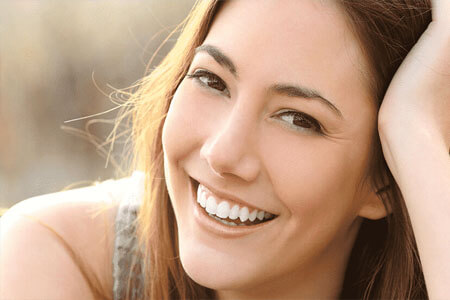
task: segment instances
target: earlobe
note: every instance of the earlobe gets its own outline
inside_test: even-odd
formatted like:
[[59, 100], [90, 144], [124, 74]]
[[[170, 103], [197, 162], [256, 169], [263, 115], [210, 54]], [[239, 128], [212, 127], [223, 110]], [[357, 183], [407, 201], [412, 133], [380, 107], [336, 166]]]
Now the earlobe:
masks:
[[386, 192], [386, 189], [382, 189], [377, 191], [373, 191], [368, 194], [366, 199], [362, 205], [359, 211], [359, 216], [365, 218], [373, 220], [377, 220], [385, 217], [391, 213], [390, 207], [386, 208], [381, 198], [380, 194]]

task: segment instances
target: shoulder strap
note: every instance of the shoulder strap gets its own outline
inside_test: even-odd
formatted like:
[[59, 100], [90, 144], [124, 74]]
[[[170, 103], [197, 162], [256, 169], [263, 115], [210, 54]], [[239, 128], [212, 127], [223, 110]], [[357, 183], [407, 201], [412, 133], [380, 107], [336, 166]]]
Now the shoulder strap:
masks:
[[120, 202], [115, 222], [115, 232], [116, 234], [114, 246], [113, 263], [113, 290], [114, 300], [125, 299], [127, 294], [128, 284], [130, 277], [134, 282], [129, 294], [130, 299], [137, 299], [142, 297], [143, 278], [142, 267], [142, 262], [137, 261], [139, 258], [138, 243], [136, 233], [136, 220], [142, 196], [143, 186], [143, 175], [135, 172], [131, 178], [126, 195]]

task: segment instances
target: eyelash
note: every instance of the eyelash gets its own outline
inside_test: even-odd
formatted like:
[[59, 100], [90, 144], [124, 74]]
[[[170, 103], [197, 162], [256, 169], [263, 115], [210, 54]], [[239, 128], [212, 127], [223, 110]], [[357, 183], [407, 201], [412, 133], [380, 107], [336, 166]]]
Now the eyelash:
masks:
[[[291, 110], [284, 110], [276, 115], [279, 119], [284, 116], [288, 116], [292, 122], [299, 121], [303, 122], [303, 126], [301, 126], [289, 123], [288, 127], [296, 131], [303, 132], [312, 130], [317, 134], [323, 134], [323, 128], [320, 123], [316, 119], [309, 115], [305, 113], [300, 112]], [[224, 94], [230, 98], [230, 93], [225, 83], [220, 77], [213, 73], [204, 69], [200, 69], [191, 74], [187, 74], [185, 77], [195, 79], [198, 83], [207, 88], [215, 90], [220, 93]], [[210, 84], [200, 79], [205, 76], [209, 81], [215, 85], [210, 85]], [[217, 88], [217, 84], [222, 85], [220, 88]]]
[[[290, 121], [292, 121], [292, 123], [286, 122], [290, 125], [287, 126], [291, 128], [294, 130], [302, 132], [311, 130], [318, 134], [322, 135], [324, 133], [321, 124], [316, 119], [309, 115], [305, 113], [300, 112], [296, 111], [288, 110], [287, 111], [283, 111], [277, 114], [278, 119], [279, 118], [283, 116], [287, 116], [290, 117]], [[302, 126], [293, 124], [293, 123], [297, 121], [298, 122], [299, 121], [303, 123]]]
[[[217, 91], [224, 94], [229, 97], [231, 95], [230, 94], [226, 85], [222, 79], [215, 74], [211, 72], [201, 69], [196, 71], [192, 74], [187, 74], [186, 77], [195, 79], [197, 82], [206, 87]], [[223, 87], [223, 89], [220, 89], [209, 84], [201, 80], [202, 76], [208, 78], [208, 80], [213, 81], [214, 84], [221, 84]]]

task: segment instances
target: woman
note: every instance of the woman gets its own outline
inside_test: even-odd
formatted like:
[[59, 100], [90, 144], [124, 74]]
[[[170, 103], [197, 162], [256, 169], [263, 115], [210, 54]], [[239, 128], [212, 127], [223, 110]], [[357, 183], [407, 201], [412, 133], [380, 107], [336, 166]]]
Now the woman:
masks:
[[[430, 6], [426, 1], [282, 1], [200, 1], [193, 10], [175, 46], [158, 68], [142, 81], [141, 90], [130, 99], [138, 169], [145, 171], [145, 185], [136, 228], [140, 244], [136, 253], [122, 253], [134, 248], [114, 249], [116, 205], [92, 218], [88, 212], [101, 206], [108, 193], [121, 202], [129, 193], [123, 188], [137, 183], [131, 190], [139, 190], [139, 174], [114, 183], [56, 194], [26, 201], [10, 211], [2, 222], [1, 297], [9, 298], [85, 299], [103, 297], [114, 298], [189, 299], [200, 298], [239, 299], [383, 298], [396, 299], [447, 297], [450, 265], [448, 222], [450, 186], [449, 142], [450, 42], [449, 1], [434, 1], [432, 24]], [[113, 282], [117, 270], [126, 267], [125, 280]], [[124, 235], [137, 245], [132, 224]], [[119, 222], [132, 223], [133, 215], [123, 216], [119, 207]], [[130, 265], [121, 265], [121, 256], [129, 258]]]

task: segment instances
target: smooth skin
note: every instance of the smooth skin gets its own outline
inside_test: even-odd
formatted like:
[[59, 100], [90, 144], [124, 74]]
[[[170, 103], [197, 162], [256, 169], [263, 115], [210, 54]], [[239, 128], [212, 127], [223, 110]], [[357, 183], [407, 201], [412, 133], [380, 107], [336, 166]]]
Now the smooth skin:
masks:
[[20, 300], [31, 299], [96, 299], [86, 279], [68, 251], [56, 236], [46, 227], [42, 223], [48, 225], [78, 253], [82, 263], [92, 271], [91, 275], [99, 279], [100, 288], [109, 292], [112, 299], [112, 254], [114, 235], [114, 223], [118, 201], [123, 198], [121, 191], [126, 191], [126, 185], [123, 179], [118, 181], [110, 192], [115, 195], [114, 199], [102, 189], [95, 186], [50, 194], [28, 199], [19, 203], [9, 210], [0, 220], [0, 299], [16, 299]]
[[433, 0], [433, 20], [397, 71], [389, 87], [380, 110], [378, 124], [384, 155], [391, 171], [403, 194], [412, 223], [430, 299], [446, 299], [450, 293], [449, 287], [450, 277], [450, 161], [449, 157], [450, 141], [450, 1]]
[[[450, 127], [449, 112], [450, 86], [449, 82], [450, 66], [449, 58], [450, 48], [450, 2], [435, 0], [433, 4], [433, 22], [401, 66], [390, 86], [379, 115], [379, 129], [384, 152], [390, 168], [399, 185], [408, 207], [419, 249], [430, 299], [446, 299], [450, 293], [448, 286], [450, 279], [450, 257], [447, 252], [450, 247], [450, 200], [450, 164], [449, 159]], [[85, 263], [93, 267], [106, 290], [111, 288], [111, 262], [104, 257], [110, 255], [110, 244], [98, 242], [102, 236], [113, 239], [112, 227], [105, 227], [104, 216], [113, 220], [115, 212], [113, 208], [103, 216], [94, 219], [88, 218], [88, 213], [107, 197], [93, 187], [38, 197], [22, 202], [9, 211], [1, 220], [0, 245], [0, 299], [93, 299], [92, 293], [76, 266], [62, 247], [55, 242], [53, 236], [42, 225], [23, 215], [33, 216], [52, 226], [75, 249], [80, 249]], [[98, 246], [86, 248], [89, 244]], [[373, 213], [378, 211], [376, 205]]]
[[[178, 226], [181, 261], [186, 272], [195, 282], [218, 291], [219, 299], [329, 299], [338, 297], [347, 263], [362, 217], [376, 219], [386, 216], [384, 208], [366, 177], [376, 124], [377, 109], [372, 101], [368, 82], [363, 75], [366, 63], [358, 41], [353, 35], [343, 15], [332, 1], [284, 1], [281, 7], [278, 1], [227, 1], [216, 17], [207, 36], [173, 98], [163, 129], [163, 145], [165, 156], [165, 174]], [[275, 213], [278, 217], [263, 229], [239, 238], [226, 238], [211, 234], [196, 222], [193, 211], [196, 204], [190, 192], [191, 177], [203, 184], [233, 195], [259, 208]], [[288, 85], [299, 86], [316, 91], [334, 105], [334, 109], [322, 99], [291, 95], [292, 88], [282, 90]], [[234, 67], [217, 62], [211, 47], [228, 57]], [[212, 276], [211, 270], [221, 269]], [[321, 124], [319, 129], [314, 122]]]

